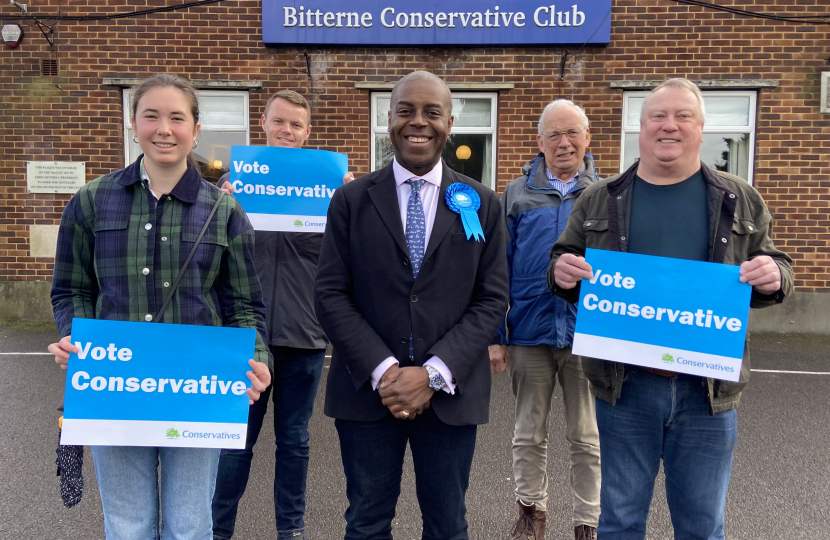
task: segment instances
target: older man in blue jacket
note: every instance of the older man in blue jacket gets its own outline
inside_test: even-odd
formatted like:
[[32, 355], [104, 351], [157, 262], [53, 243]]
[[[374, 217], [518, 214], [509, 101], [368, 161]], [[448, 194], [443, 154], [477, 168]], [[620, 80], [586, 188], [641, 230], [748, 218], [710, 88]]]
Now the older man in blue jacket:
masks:
[[508, 369], [516, 402], [513, 447], [513, 468], [519, 517], [512, 532], [512, 540], [541, 540], [545, 538], [548, 478], [546, 473], [548, 428], [553, 393], [557, 376], [562, 387], [571, 465], [570, 480], [573, 496], [573, 523], [576, 540], [594, 539], [599, 515], [600, 455], [594, 401], [579, 358], [571, 353], [577, 307], [555, 296], [548, 289], [546, 274], [552, 246], [565, 228], [575, 200], [586, 186], [598, 180], [591, 155], [585, 153], [590, 141], [589, 121], [583, 109], [568, 100], [560, 99], [547, 104], [540, 118], [537, 138], [540, 154], [523, 168], [523, 175], [508, 185], [502, 198], [502, 208], [508, 231], [507, 249], [510, 283], [510, 309], [494, 343], [490, 348], [491, 368], [494, 374]]

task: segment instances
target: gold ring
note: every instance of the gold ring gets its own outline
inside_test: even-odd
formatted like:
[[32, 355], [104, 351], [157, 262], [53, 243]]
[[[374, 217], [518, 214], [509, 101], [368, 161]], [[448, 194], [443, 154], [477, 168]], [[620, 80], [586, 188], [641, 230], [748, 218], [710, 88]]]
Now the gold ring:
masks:
[[407, 419], [410, 415], [410, 413], [409, 412], [404, 410], [401, 413], [404, 419]]

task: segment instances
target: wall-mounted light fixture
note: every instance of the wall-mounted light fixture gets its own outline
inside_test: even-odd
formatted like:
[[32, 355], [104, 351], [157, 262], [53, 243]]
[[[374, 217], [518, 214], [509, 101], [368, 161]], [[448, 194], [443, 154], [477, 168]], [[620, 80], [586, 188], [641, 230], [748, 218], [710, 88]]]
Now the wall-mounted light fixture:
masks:
[[20, 10], [21, 14], [26, 15], [28, 10], [27, 4], [23, 4], [16, 1], [16, 0], [12, 0], [9, 2]]

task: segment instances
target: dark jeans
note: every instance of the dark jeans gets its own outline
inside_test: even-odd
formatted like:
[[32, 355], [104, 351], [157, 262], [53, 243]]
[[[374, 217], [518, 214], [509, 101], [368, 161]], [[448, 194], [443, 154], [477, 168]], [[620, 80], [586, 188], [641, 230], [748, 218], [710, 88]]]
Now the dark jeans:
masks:
[[390, 414], [378, 421], [368, 422], [336, 420], [335, 425], [339, 435], [343, 465], [347, 483], [346, 540], [392, 540], [391, 525], [400, 491], [403, 464], [406, 446], [409, 441], [413, 458], [416, 481], [416, 491], [422, 515], [424, 540], [468, 540], [465, 498], [475, 446], [476, 425], [452, 426], [442, 423], [430, 408], [414, 420], [397, 420]]
[[250, 408], [245, 450], [221, 450], [212, 508], [214, 538], [225, 540], [233, 536], [239, 502], [245, 491], [249, 476], [253, 452], [267, 410], [269, 393], [274, 401], [275, 458], [274, 499], [278, 540], [305, 538], [304, 529], [305, 495], [309, 456], [309, 440], [308, 427], [323, 366], [325, 351], [271, 346], [275, 368], [273, 383]]
[[597, 533], [598, 540], [642, 540], [646, 534], [646, 525], [655, 479], [662, 458], [664, 467], [667, 499], [676, 540], [723, 540], [724, 508], [737, 434], [737, 415], [734, 409], [710, 415], [705, 380], [685, 374], [667, 378], [634, 368], [626, 374], [621, 396], [615, 407], [597, 398], [596, 408], [601, 454], [601, 511]]

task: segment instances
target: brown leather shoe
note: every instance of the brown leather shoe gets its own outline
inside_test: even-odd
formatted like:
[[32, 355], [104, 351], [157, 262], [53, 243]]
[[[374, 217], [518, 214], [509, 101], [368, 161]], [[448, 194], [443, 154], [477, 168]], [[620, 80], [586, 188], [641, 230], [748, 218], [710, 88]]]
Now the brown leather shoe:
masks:
[[586, 525], [580, 525], [574, 528], [575, 540], [597, 540], [596, 532], [596, 528]]
[[546, 518], [545, 512], [536, 510], [534, 505], [527, 506], [519, 502], [519, 517], [512, 532], [511, 540], [545, 540]]

